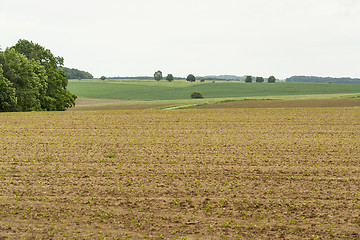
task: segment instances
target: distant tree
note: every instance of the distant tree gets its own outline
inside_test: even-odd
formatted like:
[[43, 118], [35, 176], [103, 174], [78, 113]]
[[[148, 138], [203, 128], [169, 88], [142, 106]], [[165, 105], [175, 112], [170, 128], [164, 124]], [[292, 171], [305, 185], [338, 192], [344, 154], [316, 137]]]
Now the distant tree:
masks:
[[201, 77], [200, 82], [205, 82], [205, 80], [206, 79], [202, 78]]
[[270, 76], [268, 79], [268, 82], [271, 83], [275, 83], [276, 79], [274, 76]]
[[252, 79], [253, 77], [249, 75], [250, 76], [246, 76], [245, 82], [247, 83], [251, 83], [252, 81]]
[[157, 81], [159, 81], [163, 79], [162, 74], [162, 73], [159, 69], [158, 71], [154, 73], [154, 79]]
[[260, 83], [264, 82], [264, 78], [262, 77], [256, 77], [256, 82]]
[[66, 75], [67, 79], [93, 79], [93, 75], [85, 71], [80, 70], [73, 68], [62, 67]]
[[105, 76], [101, 76], [100, 80], [101, 79], [103, 81], [105, 81], [106, 77]]
[[196, 80], [195, 76], [193, 74], [189, 74], [186, 79], [187, 81], [191, 82], [195, 82]]
[[172, 74], [168, 74], [166, 78], [166, 79], [168, 82], [172, 82], [174, 79], [173, 75]]
[[189, 96], [193, 99], [201, 99], [205, 97], [201, 94], [203, 93], [198, 92], [194, 92]]

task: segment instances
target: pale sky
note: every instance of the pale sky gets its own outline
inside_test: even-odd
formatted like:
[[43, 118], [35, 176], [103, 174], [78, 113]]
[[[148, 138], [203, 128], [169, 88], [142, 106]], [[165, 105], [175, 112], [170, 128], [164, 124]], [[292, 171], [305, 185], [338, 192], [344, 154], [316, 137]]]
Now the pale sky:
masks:
[[184, 77], [191, 73], [195, 75], [220, 75], [225, 74], [262, 76], [267, 77], [271, 75], [281, 79], [295, 75], [306, 75], [360, 78], [360, 0], [100, 0], [64, 0], [60, 1], [42, 0], [0, 0], [0, 45], [1, 49], [15, 45], [19, 39], [27, 39], [48, 48], [56, 55], [64, 58], [66, 67], [76, 68], [90, 72], [96, 77], [104, 76], [152, 76], [155, 71], [161, 70], [165, 76], [169, 73]]

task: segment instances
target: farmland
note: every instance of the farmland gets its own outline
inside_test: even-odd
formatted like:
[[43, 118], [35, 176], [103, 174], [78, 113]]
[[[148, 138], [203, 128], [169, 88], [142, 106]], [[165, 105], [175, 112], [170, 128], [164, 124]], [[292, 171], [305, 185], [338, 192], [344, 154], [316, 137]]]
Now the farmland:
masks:
[[215, 82], [207, 81], [204, 83], [197, 82], [191, 83], [184, 80], [176, 80], [172, 82], [163, 81], [157, 82], [153, 80], [126, 80], [117, 79], [113, 80], [107, 80], [103, 82], [100, 80], [70, 80], [68, 87], [69, 90], [80, 98], [101, 99], [126, 100], [140, 100], [145, 101], [168, 100], [180, 100], [189, 99], [192, 92], [197, 91], [201, 92], [206, 98], [231, 98], [260, 97], [265, 98], [271, 96], [286, 96], [305, 95], [309, 96], [316, 95], [339, 94], [356, 94], [360, 93], [360, 84], [340, 84], [318, 83], [277, 83], [273, 84], [265, 83], [246, 83], [233, 81], [231, 82], [219, 81]]
[[360, 239], [360, 145], [360, 111], [358, 107], [329, 108], [189, 109], [185, 110], [101, 111], [0, 113], [0, 239], [42, 238], [109, 239], [211, 239], [274, 239], [278, 238], [295, 239]]

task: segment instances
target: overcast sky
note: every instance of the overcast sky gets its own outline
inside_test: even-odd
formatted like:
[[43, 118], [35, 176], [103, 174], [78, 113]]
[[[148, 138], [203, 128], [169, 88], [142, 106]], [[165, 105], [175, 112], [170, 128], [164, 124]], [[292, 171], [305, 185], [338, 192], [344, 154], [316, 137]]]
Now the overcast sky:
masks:
[[360, 77], [360, 0], [100, 0], [64, 0], [60, 1], [42, 0], [0, 0], [0, 45], [1, 49], [15, 45], [19, 39], [28, 39], [49, 49], [56, 55], [65, 58], [65, 66], [76, 68], [90, 72], [96, 77], [104, 76], [151, 76], [156, 70], [161, 70], [164, 75], [171, 73], [175, 76], [186, 76], [190, 73], [197, 75], [216, 75], [225, 74], [261, 76], [266, 77], [272, 75], [281, 79], [295, 75], [307, 75], [341, 77]]

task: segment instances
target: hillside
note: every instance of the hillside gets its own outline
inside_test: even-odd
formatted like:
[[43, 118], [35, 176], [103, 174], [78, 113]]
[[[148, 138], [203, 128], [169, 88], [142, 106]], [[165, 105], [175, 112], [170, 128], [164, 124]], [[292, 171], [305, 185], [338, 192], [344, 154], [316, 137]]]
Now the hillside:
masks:
[[157, 82], [153, 80], [149, 81], [143, 80], [107, 80], [104, 82], [95, 80], [70, 80], [68, 88], [71, 92], [75, 94], [80, 98], [103, 99], [128, 100], [145, 100], [149, 101], [158, 100], [170, 100], [189, 99], [192, 92], [197, 91], [202, 93], [206, 99], [213, 98], [236, 98], [257, 97], [302, 95], [329, 94], [355, 94], [360, 93], [360, 84], [339, 84], [317, 83], [277, 83], [273, 84], [265, 83], [247, 83], [235, 81], [218, 82], [206, 81], [203, 84], [198, 81], [191, 83], [183, 80], [179, 80], [171, 82], [163, 81]]

